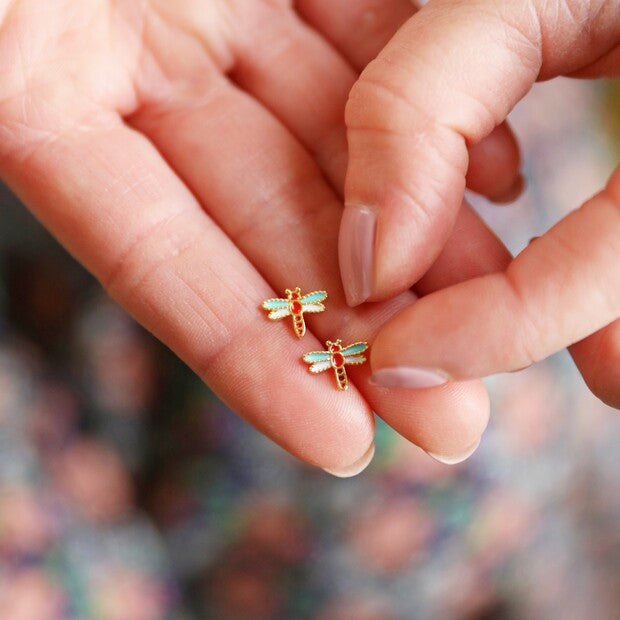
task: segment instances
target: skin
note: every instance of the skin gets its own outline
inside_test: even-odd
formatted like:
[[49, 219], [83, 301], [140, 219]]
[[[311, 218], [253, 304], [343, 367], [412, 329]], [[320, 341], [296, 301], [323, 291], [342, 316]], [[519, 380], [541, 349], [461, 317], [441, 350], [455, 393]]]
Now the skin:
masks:
[[[415, 8], [405, 0], [343, 2], [300, 1], [295, 4], [273, 0], [71, 1], [16, 0], [0, 3], [0, 170], [4, 181], [121, 305], [187, 362], [235, 411], [299, 459], [344, 475], [356, 474], [367, 462], [373, 435], [373, 409], [406, 438], [430, 452], [450, 458], [467, 452], [479, 440], [488, 420], [488, 398], [479, 380], [471, 379], [417, 391], [391, 390], [368, 384], [369, 364], [350, 369], [350, 390], [340, 393], [328, 375], [310, 376], [300, 357], [307, 351], [322, 349], [327, 338], [371, 342], [382, 328], [385, 335], [416, 298], [399, 279], [377, 293], [384, 301], [354, 309], [347, 307], [338, 269], [337, 242], [348, 157], [343, 109], [360, 72], [398, 31], [407, 33]], [[506, 268], [511, 256], [461, 199], [448, 205], [445, 218], [456, 224], [422, 250], [429, 268], [417, 293], [424, 294]], [[518, 182], [518, 147], [505, 123], [472, 141], [467, 181], [474, 190], [502, 200]], [[299, 342], [286, 322], [269, 323], [259, 303], [299, 284], [304, 291], [327, 289], [327, 312], [307, 318], [308, 334]], [[347, 193], [363, 146], [352, 139]], [[349, 123], [355, 109], [347, 105]], [[462, 195], [463, 179], [455, 191]]]
[[[349, 370], [350, 388], [345, 394], [337, 390], [329, 373], [312, 376], [301, 359], [304, 352], [322, 349], [326, 339], [342, 338], [344, 343], [373, 339], [380, 326], [414, 299], [411, 291], [372, 307], [353, 310], [346, 306], [338, 269], [337, 240], [347, 156], [343, 109], [359, 71], [414, 9], [408, 2], [394, 2], [386, 13], [363, 3], [349, 17], [364, 23], [353, 39], [349, 30], [331, 40], [326, 33], [334, 23], [312, 24], [286, 3], [249, 0], [209, 2], [63, 1], [15, 0], [0, 7], [0, 171], [4, 180], [77, 259], [95, 275], [109, 294], [192, 367], [235, 411], [298, 458], [347, 476], [361, 470], [372, 451], [375, 410], [409, 440], [436, 454], [459, 454], [478, 439], [488, 420], [488, 398], [479, 380], [462, 382], [414, 395], [399, 395], [368, 383], [369, 364]], [[483, 273], [509, 259], [504, 248], [469, 209], [462, 210], [460, 231], [448, 245], [455, 251], [471, 237], [488, 246], [487, 257], [464, 250], [463, 270], [440, 267], [436, 280], [460, 281], [468, 272]], [[293, 287], [328, 290], [327, 312], [307, 316], [308, 332], [300, 342], [286, 321], [268, 322], [260, 303]], [[363, 40], [367, 51], [354, 57], [345, 52]], [[501, 133], [490, 140], [505, 141], [514, 158], [515, 143]], [[506, 165], [503, 184], [510, 185], [515, 172]]]
[[[536, 81], [563, 75], [583, 77], [617, 77], [620, 73], [620, 1], [561, 1], [534, 0], [519, 2], [433, 0], [404, 25], [366, 69], [353, 88], [347, 108], [350, 155], [345, 197], [349, 204], [369, 205], [378, 213], [372, 299], [386, 299], [418, 282], [441, 250], [460, 206], [468, 162], [467, 145], [480, 145]], [[418, 367], [440, 369], [455, 380], [520, 369], [567, 346], [593, 392], [611, 406], [620, 407], [620, 203], [620, 169], [616, 170], [603, 190], [538, 238], [498, 273], [470, 279], [429, 295], [388, 322], [377, 335], [372, 352], [372, 370]]]

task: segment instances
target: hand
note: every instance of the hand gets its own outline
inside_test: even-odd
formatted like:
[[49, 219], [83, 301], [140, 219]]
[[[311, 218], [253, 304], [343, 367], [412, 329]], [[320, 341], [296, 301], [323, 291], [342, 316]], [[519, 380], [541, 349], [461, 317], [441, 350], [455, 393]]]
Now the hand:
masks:
[[[352, 385], [347, 393], [337, 392], [330, 377], [309, 375], [301, 354], [321, 348], [326, 339], [371, 340], [383, 322], [413, 301], [410, 290], [388, 302], [353, 311], [346, 305], [337, 266], [337, 239], [347, 155], [343, 108], [358, 72], [414, 12], [408, 0], [339, 1], [300, 1], [295, 12], [285, 2], [250, 0], [119, 1], [87, 0], [74, 1], [6, 0], [0, 3], [0, 171], [4, 179], [40, 219], [126, 309], [189, 364], [234, 410], [297, 457], [342, 475], [357, 473], [372, 458], [373, 409], [409, 440], [447, 460], [457, 460], [476, 445], [488, 419], [488, 398], [477, 379], [403, 395], [368, 384], [368, 365], [351, 370]], [[428, 290], [504, 267], [510, 257], [504, 247], [466, 206], [436, 268], [426, 279]], [[473, 154], [473, 187], [492, 196], [513, 185], [518, 155], [514, 141], [504, 126]], [[288, 324], [268, 322], [260, 302], [298, 284], [305, 290], [327, 289], [327, 312], [309, 318], [310, 333], [298, 342]], [[492, 180], [484, 175], [489, 148], [506, 160]]]
[[[465, 2], [433, 0], [402, 28], [363, 73], [353, 89], [347, 108], [350, 157], [345, 196], [347, 203], [340, 235], [341, 265], [350, 303], [389, 298], [414, 284], [421, 293], [429, 292], [428, 279], [443, 261], [436, 261], [460, 208], [468, 163], [468, 148], [487, 137], [538, 79], [548, 79], [561, 74], [583, 77], [620, 76], [620, 1], [499, 2], [488, 0]], [[501, 271], [465, 281], [429, 295], [406, 309], [382, 328], [373, 345], [372, 363], [376, 382], [395, 387], [422, 387], [451, 378], [461, 380], [522, 368], [571, 344], [570, 351], [592, 391], [610, 405], [620, 406], [620, 168], [601, 192], [532, 243]], [[376, 229], [376, 243], [361, 243], [359, 228]], [[419, 280], [434, 262], [430, 274]]]

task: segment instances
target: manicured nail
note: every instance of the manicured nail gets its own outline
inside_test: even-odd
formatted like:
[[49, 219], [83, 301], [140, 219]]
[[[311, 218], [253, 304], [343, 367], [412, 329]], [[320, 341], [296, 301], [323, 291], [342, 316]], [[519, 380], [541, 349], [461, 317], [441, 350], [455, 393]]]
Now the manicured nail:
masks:
[[375, 444], [373, 442], [363, 456], [350, 465], [336, 469], [329, 469], [325, 468], [325, 471], [337, 477], [346, 478], [357, 475], [367, 467], [373, 458], [375, 451]]
[[347, 304], [352, 307], [360, 304], [367, 300], [372, 292], [372, 286], [374, 263], [374, 248], [377, 216], [373, 209], [362, 205], [347, 205], [343, 213], [340, 229], [339, 240], [339, 261], [341, 273]]
[[427, 388], [437, 386], [446, 383], [450, 378], [448, 374], [438, 369], [419, 367], [390, 367], [377, 370], [370, 378], [371, 383], [381, 387], [398, 388]]
[[458, 454], [454, 455], [440, 455], [435, 453], [427, 452], [427, 454], [437, 461], [443, 464], [452, 465], [457, 464], [465, 460], [471, 456], [476, 450], [480, 446], [481, 439], [479, 438], [471, 447], [464, 451]]
[[507, 189], [498, 195], [491, 197], [491, 200], [497, 203], [510, 203], [517, 199], [520, 196], [524, 189], [526, 184], [525, 177], [521, 174], [519, 174], [511, 186]]

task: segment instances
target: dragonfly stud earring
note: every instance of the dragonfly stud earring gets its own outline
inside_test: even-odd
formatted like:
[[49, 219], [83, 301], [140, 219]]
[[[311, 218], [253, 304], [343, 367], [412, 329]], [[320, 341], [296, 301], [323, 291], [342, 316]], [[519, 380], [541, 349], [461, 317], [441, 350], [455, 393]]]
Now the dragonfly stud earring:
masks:
[[294, 331], [299, 338], [304, 336], [306, 329], [305, 322], [303, 317], [304, 313], [316, 313], [324, 311], [325, 307], [322, 302], [328, 297], [326, 291], [316, 291], [303, 296], [301, 294], [300, 288], [296, 287], [294, 290], [286, 289], [287, 298], [277, 298], [269, 299], [263, 302], [262, 307], [269, 311], [268, 319], [277, 320], [288, 316], [292, 316]]
[[368, 350], [368, 344], [365, 342], [359, 342], [343, 347], [340, 338], [334, 342], [326, 341], [327, 351], [309, 352], [304, 355], [302, 360], [311, 365], [308, 370], [313, 373], [320, 373], [330, 368], [334, 369], [337, 385], [340, 390], [346, 390], [348, 387], [348, 382], [345, 365], [357, 365], [362, 364], [366, 361], [366, 357], [360, 354]]

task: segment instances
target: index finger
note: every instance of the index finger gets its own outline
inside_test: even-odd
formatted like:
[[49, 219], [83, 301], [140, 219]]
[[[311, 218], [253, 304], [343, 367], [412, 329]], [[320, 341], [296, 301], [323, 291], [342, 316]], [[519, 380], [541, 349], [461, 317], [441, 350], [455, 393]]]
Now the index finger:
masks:
[[382, 374], [389, 377], [388, 369], [400, 368], [400, 380], [406, 383], [407, 369], [441, 370], [440, 376], [464, 379], [520, 369], [586, 337], [620, 317], [620, 270], [617, 265], [620, 254], [620, 166], [605, 189], [528, 246], [505, 271], [469, 280], [426, 296], [402, 312], [385, 326], [374, 342], [372, 360], [373, 370], [383, 369]]

